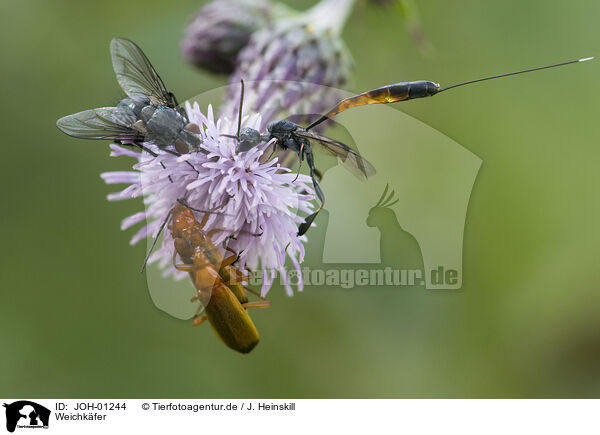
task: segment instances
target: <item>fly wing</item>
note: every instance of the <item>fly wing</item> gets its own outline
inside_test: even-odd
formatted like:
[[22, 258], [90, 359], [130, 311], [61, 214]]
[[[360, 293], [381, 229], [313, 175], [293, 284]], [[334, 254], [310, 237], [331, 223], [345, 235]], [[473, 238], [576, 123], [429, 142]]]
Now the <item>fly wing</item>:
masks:
[[177, 106], [177, 102], [173, 94], [166, 89], [164, 84], [152, 65], [141, 49], [133, 42], [129, 40], [121, 38], [114, 38], [111, 42], [110, 48], [113, 66], [118, 82], [127, 95], [132, 98], [141, 97], [149, 97], [153, 105], [160, 105], [174, 108]]
[[376, 173], [375, 169], [370, 163], [354, 150], [343, 143], [310, 131], [296, 130], [293, 134], [310, 140], [319, 145], [319, 148], [336, 157], [340, 163], [344, 166], [354, 175], [360, 179], [364, 180]]
[[57, 121], [57, 127], [66, 134], [77, 138], [92, 139], [129, 140], [136, 142], [141, 141], [145, 138], [140, 132], [133, 129], [132, 125], [136, 122], [135, 115], [129, 111], [113, 107], [88, 110], [63, 117]]

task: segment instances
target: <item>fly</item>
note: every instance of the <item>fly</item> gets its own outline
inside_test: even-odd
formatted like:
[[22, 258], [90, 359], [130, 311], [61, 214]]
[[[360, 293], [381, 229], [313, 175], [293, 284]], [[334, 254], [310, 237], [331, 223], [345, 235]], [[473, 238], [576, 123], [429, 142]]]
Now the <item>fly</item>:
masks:
[[116, 107], [104, 107], [84, 111], [63, 117], [57, 121], [57, 127], [66, 134], [77, 138], [103, 140], [113, 140], [119, 144], [135, 146], [156, 156], [157, 155], [142, 144], [150, 141], [163, 151], [178, 155], [194, 151], [206, 152], [201, 148], [200, 130], [197, 124], [190, 123], [183, 108], [178, 106], [177, 100], [173, 93], [167, 90], [162, 80], [142, 50], [132, 41], [121, 38], [115, 38], [111, 41], [110, 49], [113, 67], [117, 80], [127, 97], [121, 100]]

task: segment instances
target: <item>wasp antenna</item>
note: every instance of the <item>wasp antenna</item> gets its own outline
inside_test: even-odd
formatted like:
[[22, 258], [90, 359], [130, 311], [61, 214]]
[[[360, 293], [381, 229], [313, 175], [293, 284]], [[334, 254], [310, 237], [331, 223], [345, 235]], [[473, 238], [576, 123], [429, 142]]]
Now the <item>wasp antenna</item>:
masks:
[[588, 61], [594, 59], [594, 57], [585, 57], [587, 58], [582, 58], [538, 67], [531, 68], [523, 70], [507, 73], [496, 75], [468, 81], [456, 84], [440, 89], [438, 93], [454, 88], [478, 82], [499, 78], [540, 70], [545, 69], [566, 65], [576, 63]]
[[238, 120], [237, 137], [239, 139], [241, 128], [242, 115], [243, 109], [243, 105], [244, 93], [245, 85], [243, 79], [241, 81], [241, 92], [239, 108]]

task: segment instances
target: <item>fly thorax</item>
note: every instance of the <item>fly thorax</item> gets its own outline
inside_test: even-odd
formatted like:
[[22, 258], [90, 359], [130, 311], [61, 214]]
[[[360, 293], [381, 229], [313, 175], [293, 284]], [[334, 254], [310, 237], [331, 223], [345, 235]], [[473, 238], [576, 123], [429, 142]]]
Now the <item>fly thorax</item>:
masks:
[[121, 108], [127, 109], [133, 113], [137, 119], [141, 119], [141, 113], [144, 108], [149, 105], [149, 99], [144, 97], [128, 98], [130, 97], [122, 99], [116, 107]]
[[157, 107], [150, 118], [146, 123], [146, 125], [148, 132], [148, 139], [152, 141], [159, 147], [165, 147], [174, 144], [178, 138], [185, 125], [185, 121], [180, 114], [171, 108], [163, 107]]
[[139, 118], [146, 123], [151, 119], [156, 109], [156, 107], [151, 105], [145, 105], [140, 111]]

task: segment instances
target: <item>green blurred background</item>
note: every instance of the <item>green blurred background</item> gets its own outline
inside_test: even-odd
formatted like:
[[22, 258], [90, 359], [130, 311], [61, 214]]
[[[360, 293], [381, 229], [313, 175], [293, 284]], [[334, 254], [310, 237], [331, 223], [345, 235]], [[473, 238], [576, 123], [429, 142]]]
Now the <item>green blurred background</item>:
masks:
[[[130, 232], [119, 232], [120, 219], [139, 210], [139, 201], [108, 203], [104, 196], [115, 189], [102, 183], [98, 173], [129, 168], [127, 159], [109, 159], [107, 143], [78, 141], [62, 135], [55, 127], [56, 118], [87, 108], [115, 103], [121, 96], [111, 68], [108, 45], [113, 36], [129, 37], [141, 45], [180, 100], [224, 84], [223, 80], [192, 69], [180, 56], [178, 47], [187, 18], [201, 5], [196, 1], [90, 1], [27, 0], [1, 3], [0, 45], [2, 80], [2, 235], [0, 327], [0, 396], [24, 397], [600, 397], [600, 303], [598, 259], [600, 255], [600, 209], [596, 186], [600, 186], [597, 109], [599, 61], [471, 88], [434, 100], [419, 100], [397, 107], [456, 140], [483, 160], [470, 202], [465, 229], [462, 290], [433, 291], [420, 288], [309, 288], [289, 299], [279, 286], [269, 292], [272, 308], [251, 313], [263, 340], [250, 355], [240, 355], [223, 346], [208, 327], [195, 328], [158, 310], [152, 303], [139, 268], [146, 246], [129, 247]], [[403, 80], [430, 79], [446, 83], [579, 57], [598, 55], [600, 3], [592, 1], [458, 1], [419, 1], [424, 30], [437, 51], [435, 57], [423, 57], [408, 38], [397, 10], [359, 7], [346, 25], [344, 38], [357, 63], [350, 90], [361, 90]], [[293, 1], [288, 4], [303, 9], [314, 1]]]

